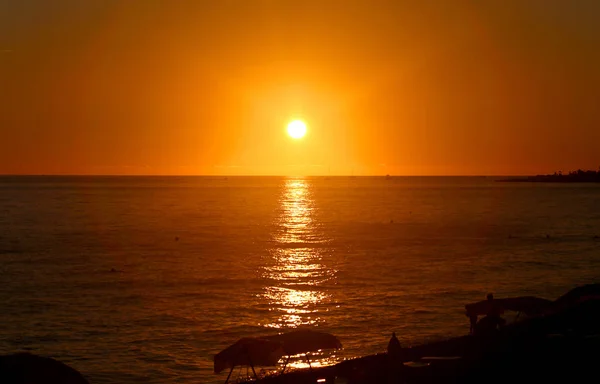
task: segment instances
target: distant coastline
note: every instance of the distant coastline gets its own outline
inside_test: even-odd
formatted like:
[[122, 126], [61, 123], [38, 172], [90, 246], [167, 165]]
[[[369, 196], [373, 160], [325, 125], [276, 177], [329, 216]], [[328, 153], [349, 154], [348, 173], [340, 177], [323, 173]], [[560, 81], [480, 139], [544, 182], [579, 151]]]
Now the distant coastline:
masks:
[[532, 182], [555, 183], [600, 183], [600, 168], [598, 171], [588, 170], [582, 170], [580, 169], [576, 171], [572, 171], [567, 174], [563, 174], [562, 172], [556, 172], [553, 174], [519, 177], [496, 180], [499, 182]]

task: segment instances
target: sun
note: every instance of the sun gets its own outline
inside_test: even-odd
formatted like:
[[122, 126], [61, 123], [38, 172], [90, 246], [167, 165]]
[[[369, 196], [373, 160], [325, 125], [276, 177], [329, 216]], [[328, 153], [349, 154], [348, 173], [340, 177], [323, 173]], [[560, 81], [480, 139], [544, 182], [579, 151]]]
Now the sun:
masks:
[[307, 131], [307, 129], [306, 125], [303, 121], [299, 120], [294, 120], [288, 124], [287, 129], [289, 136], [295, 139], [299, 139], [305, 136]]

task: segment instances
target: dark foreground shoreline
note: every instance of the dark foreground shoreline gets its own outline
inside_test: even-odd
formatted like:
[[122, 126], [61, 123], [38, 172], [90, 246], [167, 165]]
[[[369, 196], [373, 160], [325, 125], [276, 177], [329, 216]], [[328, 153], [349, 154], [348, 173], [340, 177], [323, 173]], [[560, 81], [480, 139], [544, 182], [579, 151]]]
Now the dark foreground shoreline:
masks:
[[551, 336], [529, 344], [524, 342], [520, 343], [495, 342], [493, 347], [482, 348], [479, 340], [471, 339], [464, 356], [448, 357], [423, 357], [413, 362], [394, 361], [385, 353], [378, 354], [345, 361], [334, 366], [293, 372], [261, 379], [257, 381], [251, 380], [242, 383], [281, 384], [306, 384], [310, 383], [343, 384], [396, 383], [410, 384], [487, 383], [526, 383], [546, 382], [577, 383], [590, 382], [589, 378], [597, 377], [599, 370], [597, 366], [600, 355], [600, 341], [596, 338], [578, 338]]
[[[471, 316], [491, 306], [508, 309], [520, 303], [519, 313], [534, 313], [533, 317], [499, 328], [490, 329], [470, 335], [408, 348], [389, 348], [390, 353], [382, 353], [344, 361], [333, 366], [301, 370], [283, 374], [271, 374], [256, 380], [240, 381], [244, 383], [277, 384], [359, 384], [382, 383], [414, 384], [545, 383], [597, 383], [600, 369], [600, 284], [592, 284], [575, 288], [554, 301], [532, 297], [518, 297], [469, 304], [464, 307]], [[90, 384], [83, 375], [71, 367], [51, 358], [24, 353], [0, 356], [0, 384]]]
[[332, 366], [292, 372], [280, 375], [268, 376], [253, 382], [267, 384], [292, 384], [325, 383], [329, 384], [408, 383], [420, 384], [439, 383], [464, 383], [549, 382], [576, 383], [593, 382], [600, 372], [600, 297], [586, 299], [556, 313], [535, 317], [506, 326], [495, 334], [482, 336], [465, 336], [404, 349], [395, 357], [384, 353], [348, 360]]

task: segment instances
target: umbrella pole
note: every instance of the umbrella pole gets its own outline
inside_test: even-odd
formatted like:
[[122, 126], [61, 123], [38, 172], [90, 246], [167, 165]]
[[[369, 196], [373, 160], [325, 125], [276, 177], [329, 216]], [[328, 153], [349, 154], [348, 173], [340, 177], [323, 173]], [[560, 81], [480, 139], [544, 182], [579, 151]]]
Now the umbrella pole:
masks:
[[307, 354], [305, 354], [306, 359], [309, 365], [309, 370], [312, 371], [312, 368], [309, 357], [309, 356], [308, 352]]
[[256, 379], [258, 380], [258, 377], [256, 373], [253, 365], [252, 360], [249, 353], [248, 352], [249, 351], [246, 351], [247, 353], [249, 364], [250, 362], [250, 367], [251, 367], [253, 372]]
[[225, 382], [225, 384], [227, 384], [234, 369], [234, 368], [233, 364], [229, 373]]
[[[244, 348], [244, 350], [247, 356], [250, 367], [251, 367], [255, 377], [258, 381], [258, 377], [255, 371], [251, 357], [249, 352], [247, 348]], [[246, 367], [247, 369], [247, 366]]]
[[291, 357], [289, 354], [288, 356], [285, 363], [281, 373], [283, 374], [284, 373], [287, 366]]

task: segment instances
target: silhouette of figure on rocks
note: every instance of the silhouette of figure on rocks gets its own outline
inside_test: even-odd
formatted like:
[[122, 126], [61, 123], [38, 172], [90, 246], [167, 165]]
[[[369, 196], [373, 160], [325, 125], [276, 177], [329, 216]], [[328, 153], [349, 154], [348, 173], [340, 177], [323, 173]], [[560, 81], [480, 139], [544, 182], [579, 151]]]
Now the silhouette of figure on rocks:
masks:
[[387, 352], [389, 356], [393, 358], [394, 360], [398, 358], [400, 356], [402, 348], [400, 343], [394, 332], [393, 332], [392, 336], [389, 341], [387, 348]]
[[400, 343], [394, 332], [388, 343], [387, 349], [388, 359], [388, 383], [399, 383], [403, 366], [401, 359], [402, 348]]
[[498, 329], [503, 326], [506, 322], [500, 315], [502, 311], [494, 302], [494, 298], [492, 292], [487, 295], [488, 304], [489, 302], [489, 306], [487, 315], [478, 322], [475, 328], [475, 334], [482, 335], [491, 335], [495, 334]]

